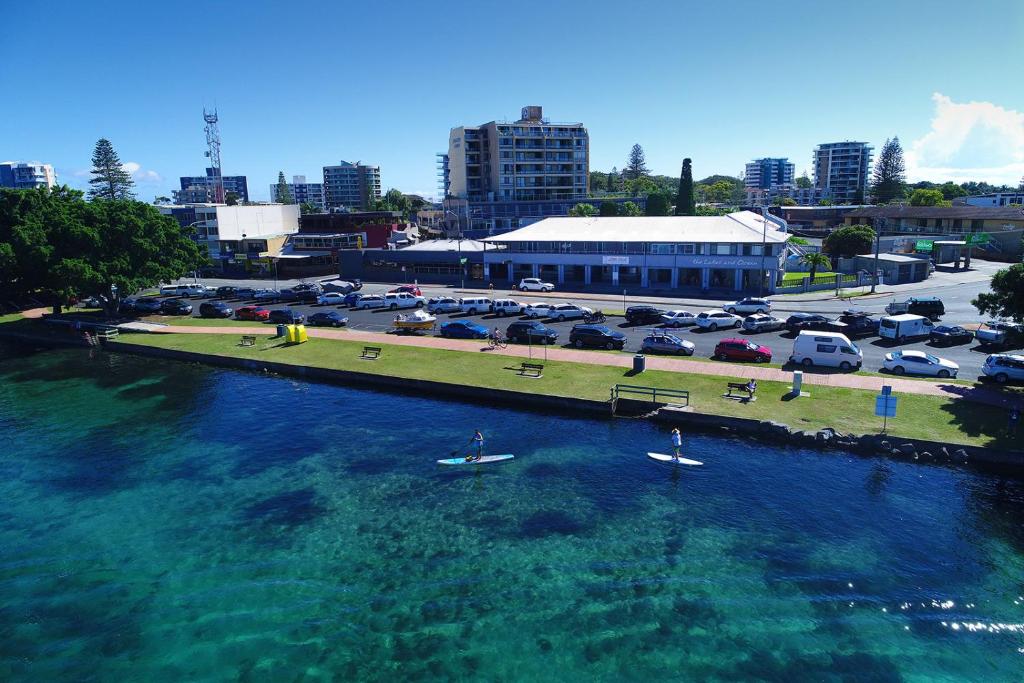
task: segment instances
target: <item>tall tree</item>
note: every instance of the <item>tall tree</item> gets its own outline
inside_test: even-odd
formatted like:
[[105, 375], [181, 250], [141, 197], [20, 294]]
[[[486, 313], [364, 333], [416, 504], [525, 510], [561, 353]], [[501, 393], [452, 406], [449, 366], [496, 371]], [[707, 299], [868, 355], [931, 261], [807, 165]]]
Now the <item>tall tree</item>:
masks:
[[810, 179], [806, 170], [796, 180], [796, 187], [802, 189], [809, 189], [813, 187], [812, 183]]
[[626, 179], [633, 180], [650, 175], [650, 172], [646, 165], [645, 156], [644, 152], [639, 143], [633, 145], [629, 156], [629, 160], [623, 174]]
[[1010, 318], [1018, 322], [1024, 322], [1024, 264], [1016, 264], [999, 271], [993, 276], [990, 285], [991, 291], [979, 294], [971, 303], [978, 309], [980, 314]]
[[134, 183], [129, 172], [124, 167], [110, 141], [105, 138], [100, 138], [96, 143], [92, 157], [93, 168], [91, 172], [89, 198], [95, 200], [113, 200], [134, 199]]
[[819, 252], [809, 252], [801, 256], [800, 260], [803, 264], [808, 266], [810, 271], [809, 274], [810, 279], [812, 283], [819, 269], [824, 268], [831, 268], [831, 261], [827, 255]]
[[660, 192], [655, 192], [647, 196], [645, 215], [650, 216], [665, 216], [669, 215], [670, 209], [670, 205], [668, 196]]
[[951, 202], [945, 200], [941, 191], [936, 189], [915, 189], [911, 195], [910, 202], [910, 206], [950, 206]]
[[840, 228], [833, 231], [824, 240], [822, 250], [833, 257], [851, 257], [869, 253], [876, 237], [876, 232], [868, 225], [854, 225]]
[[691, 159], [685, 158], [683, 161], [676, 202], [675, 215], [680, 216], [692, 216], [696, 214], [696, 206], [694, 196], [694, 189], [691, 164]]
[[613, 168], [607, 177], [606, 184], [606, 191], [610, 193], [615, 192], [616, 180], [618, 173], [617, 168], [613, 166]]
[[872, 191], [875, 202], [881, 204], [887, 204], [903, 196], [905, 191], [905, 166], [902, 147], [897, 136], [891, 139], [887, 139], [882, 149], [873, 172]]
[[279, 171], [279, 175], [276, 190], [277, 200], [279, 203], [288, 205], [295, 204], [284, 175], [283, 171]]

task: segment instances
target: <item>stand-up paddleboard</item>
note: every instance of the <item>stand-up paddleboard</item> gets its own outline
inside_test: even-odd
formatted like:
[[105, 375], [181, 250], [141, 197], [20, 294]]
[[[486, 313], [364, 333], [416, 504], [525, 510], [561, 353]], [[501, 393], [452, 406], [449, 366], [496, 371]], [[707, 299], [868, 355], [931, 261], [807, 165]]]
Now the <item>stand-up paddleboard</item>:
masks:
[[453, 466], [464, 465], [478, 465], [505, 461], [514, 459], [514, 454], [500, 454], [496, 455], [487, 455], [477, 460], [467, 460], [463, 457], [436, 460], [439, 465]]
[[653, 460], [664, 462], [674, 463], [693, 466], [699, 466], [704, 464], [702, 462], [682, 457], [676, 457], [672, 455], [649, 452], [646, 455]]

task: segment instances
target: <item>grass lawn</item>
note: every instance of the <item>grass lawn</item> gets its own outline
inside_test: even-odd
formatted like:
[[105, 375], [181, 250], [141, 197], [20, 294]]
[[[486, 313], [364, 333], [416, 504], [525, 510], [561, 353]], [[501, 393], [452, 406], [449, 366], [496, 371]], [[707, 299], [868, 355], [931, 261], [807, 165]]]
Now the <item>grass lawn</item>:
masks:
[[[358, 359], [364, 343], [338, 340], [314, 339], [303, 345], [287, 346], [274, 337], [260, 337], [254, 347], [239, 347], [237, 338], [231, 335], [122, 335], [121, 342], [186, 351], [363, 372], [475, 386], [601, 400], [607, 400], [610, 388], [617, 383], [689, 390], [691, 406], [698, 412], [779, 421], [795, 429], [817, 429], [829, 426], [845, 432], [877, 433], [882, 420], [874, 416], [874, 391], [813, 385], [807, 388], [812, 396], [790, 401], [781, 400], [788, 391], [788, 383], [760, 381], [757, 402], [746, 404], [722, 398], [727, 378], [662, 371], [647, 371], [640, 377], [629, 377], [623, 368], [560, 361], [547, 362], [542, 379], [521, 378], [512, 369], [520, 359], [480, 352], [467, 352], [383, 344], [382, 358], [373, 362]], [[901, 394], [898, 416], [888, 422], [891, 435], [984, 446], [1016, 447], [1015, 443], [1004, 436], [1006, 417], [1002, 410], [967, 401], [928, 396]]]
[[[809, 276], [809, 272], [787, 272], [783, 274], [783, 285], [794, 285], [802, 283], [803, 279]], [[815, 282], [822, 281], [826, 279], [832, 279], [837, 273], [829, 271], [818, 271], [815, 276]]]
[[22, 319], [22, 313], [12, 313], [10, 314], [0, 315], [0, 324], [12, 322], [17, 321]]

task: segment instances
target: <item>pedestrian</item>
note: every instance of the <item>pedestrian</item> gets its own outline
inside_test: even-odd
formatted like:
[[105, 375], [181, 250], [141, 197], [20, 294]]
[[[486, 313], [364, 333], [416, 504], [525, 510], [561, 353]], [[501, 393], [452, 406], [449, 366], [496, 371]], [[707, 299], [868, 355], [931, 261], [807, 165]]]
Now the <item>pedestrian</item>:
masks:
[[489, 287], [490, 296], [493, 298], [494, 292], [494, 287], [493, 283], [489, 283], [488, 287]]
[[672, 428], [671, 437], [674, 455], [677, 460], [681, 457], [681, 448], [682, 446], [680, 429], [676, 428]]
[[1020, 419], [1020, 410], [1019, 406], [1013, 406], [1009, 409], [1008, 416], [1007, 432], [1012, 435], [1016, 433], [1018, 424]]
[[471, 445], [475, 447], [476, 453], [475, 458], [471, 452], [467, 454], [465, 460], [468, 461], [478, 461], [483, 457], [484, 443], [484, 438], [480, 430], [476, 429], [467, 446]]

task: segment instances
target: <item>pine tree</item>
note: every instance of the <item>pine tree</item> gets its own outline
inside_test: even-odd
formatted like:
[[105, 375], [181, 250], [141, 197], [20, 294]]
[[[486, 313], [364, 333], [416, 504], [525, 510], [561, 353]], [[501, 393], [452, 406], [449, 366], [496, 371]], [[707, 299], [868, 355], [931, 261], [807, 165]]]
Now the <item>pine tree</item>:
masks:
[[905, 187], [905, 167], [902, 149], [897, 136], [891, 140], [887, 139], [882, 149], [873, 173], [872, 194], [876, 203], [886, 204], [904, 195]]
[[284, 176], [283, 171], [279, 171], [276, 193], [278, 202], [287, 205], [294, 204], [294, 202]]
[[694, 190], [691, 163], [691, 159], [687, 158], [683, 162], [679, 184], [678, 193], [676, 198], [675, 215], [680, 216], [691, 216], [696, 215], [696, 206], [694, 196]]
[[102, 138], [97, 141], [92, 157], [93, 168], [91, 173], [94, 177], [89, 180], [91, 187], [88, 194], [91, 200], [111, 200], [134, 199], [134, 183], [129, 172], [124, 169], [121, 161], [109, 140]]
[[631, 150], [628, 163], [623, 173], [626, 179], [633, 180], [650, 174], [650, 170], [646, 167], [645, 156], [642, 147], [638, 144], [634, 144]]
[[618, 172], [615, 166], [607, 176], [606, 183], [606, 191], [610, 193], [615, 192], [616, 179]]

